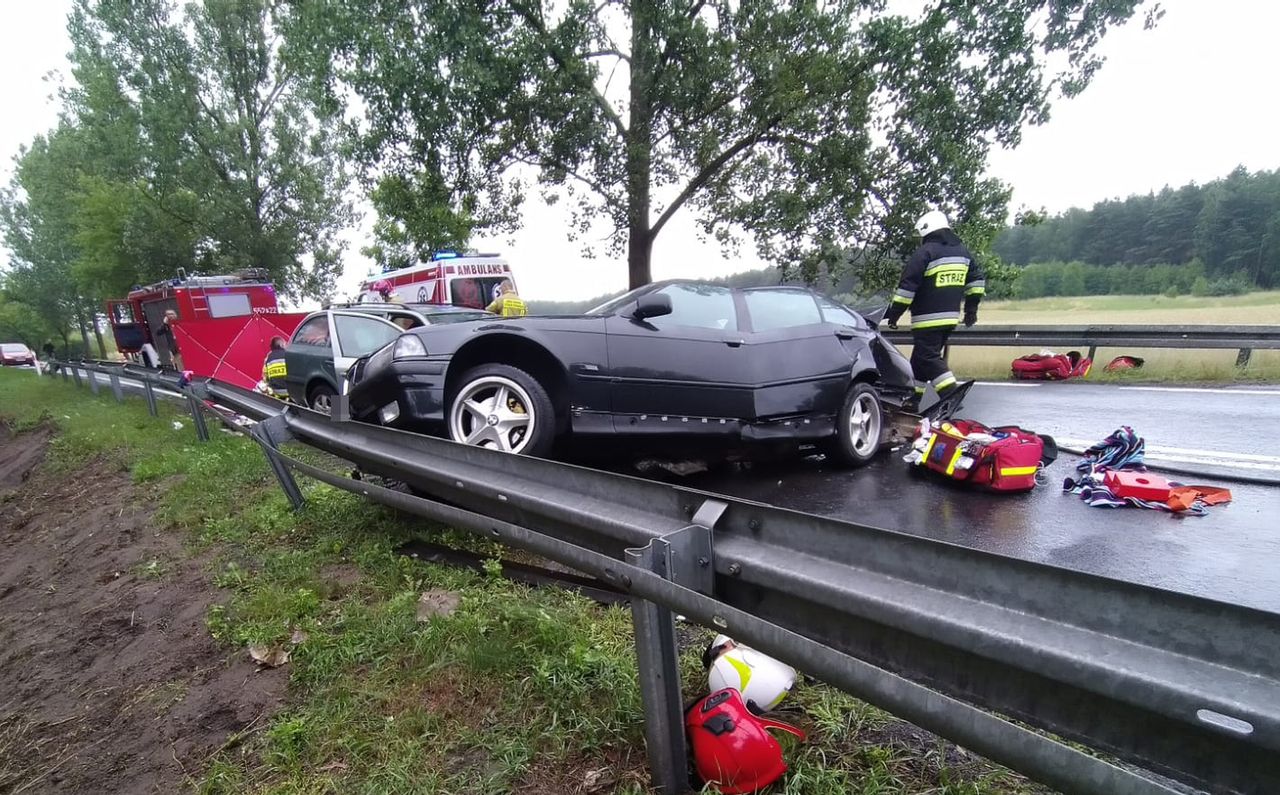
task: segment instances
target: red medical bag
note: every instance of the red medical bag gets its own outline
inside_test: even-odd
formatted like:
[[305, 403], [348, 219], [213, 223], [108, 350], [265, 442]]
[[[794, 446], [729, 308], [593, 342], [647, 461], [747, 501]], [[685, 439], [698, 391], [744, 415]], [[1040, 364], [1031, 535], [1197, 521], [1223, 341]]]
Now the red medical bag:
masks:
[[955, 480], [964, 481], [995, 491], [1028, 491], [1036, 486], [1036, 475], [1042, 467], [1057, 457], [1056, 445], [1050, 437], [1044, 437], [1014, 426], [991, 428], [973, 421], [952, 420], [930, 429], [918, 464]]
[[1014, 359], [1010, 366], [1014, 378], [1022, 380], [1066, 380], [1072, 378], [1083, 378], [1087, 376], [1092, 366], [1092, 359], [1083, 356], [1077, 351], [1070, 351], [1064, 354], [1045, 355], [1033, 354]]

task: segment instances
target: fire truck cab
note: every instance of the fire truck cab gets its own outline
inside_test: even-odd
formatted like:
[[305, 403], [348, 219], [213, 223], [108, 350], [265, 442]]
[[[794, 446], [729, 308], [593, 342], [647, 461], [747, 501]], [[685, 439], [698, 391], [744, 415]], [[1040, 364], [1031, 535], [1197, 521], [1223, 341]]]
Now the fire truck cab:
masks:
[[177, 278], [134, 288], [125, 299], [108, 300], [106, 307], [117, 349], [131, 358], [143, 357], [149, 366], [171, 366], [170, 353], [164, 346], [155, 346], [154, 332], [162, 326], [165, 312], [172, 309], [177, 312], [179, 320], [201, 320], [278, 313], [275, 290], [266, 272], [260, 269], [247, 269], [230, 274], [214, 276], [187, 276], [181, 269]]
[[504, 281], [514, 282], [510, 266], [497, 254], [469, 253], [463, 254], [445, 251], [433, 253], [431, 261], [414, 266], [384, 272], [361, 282], [360, 302], [380, 302], [382, 298], [373, 286], [380, 281], [387, 281], [391, 286], [394, 298], [404, 303], [453, 305], [484, 310], [497, 296], [499, 288]]

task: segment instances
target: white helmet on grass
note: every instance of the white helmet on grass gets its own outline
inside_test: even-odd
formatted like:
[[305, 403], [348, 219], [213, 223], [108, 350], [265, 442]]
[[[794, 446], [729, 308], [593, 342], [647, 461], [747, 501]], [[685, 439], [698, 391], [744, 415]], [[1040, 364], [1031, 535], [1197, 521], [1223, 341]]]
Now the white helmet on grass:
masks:
[[797, 673], [794, 668], [751, 648], [737, 644], [726, 636], [718, 635], [704, 655], [704, 663], [708, 663], [708, 683], [712, 693], [727, 687], [737, 690], [750, 710], [758, 714], [762, 714], [776, 708], [785, 698], [795, 684]]
[[932, 233], [941, 229], [950, 229], [950, 223], [945, 213], [939, 210], [931, 210], [920, 217], [915, 226], [916, 232], [922, 237]]

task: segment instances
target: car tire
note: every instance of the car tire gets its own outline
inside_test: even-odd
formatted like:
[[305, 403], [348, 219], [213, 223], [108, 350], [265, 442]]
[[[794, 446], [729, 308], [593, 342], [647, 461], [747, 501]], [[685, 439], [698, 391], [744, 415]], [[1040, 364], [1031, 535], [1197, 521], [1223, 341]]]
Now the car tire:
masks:
[[454, 441], [520, 454], [541, 457], [549, 454], [555, 441], [557, 424], [553, 404], [546, 390], [532, 375], [518, 368], [501, 364], [484, 364], [465, 372], [460, 379], [458, 388], [449, 401], [446, 413], [448, 436]]
[[823, 445], [827, 456], [842, 466], [859, 467], [870, 462], [880, 450], [883, 438], [884, 416], [878, 393], [872, 385], [865, 383], [855, 383], [849, 390], [836, 418], [836, 434]]
[[336, 392], [329, 384], [321, 382], [315, 385], [308, 391], [307, 398], [307, 404], [313, 410], [328, 415], [331, 413], [332, 405], [332, 399], [336, 396]]

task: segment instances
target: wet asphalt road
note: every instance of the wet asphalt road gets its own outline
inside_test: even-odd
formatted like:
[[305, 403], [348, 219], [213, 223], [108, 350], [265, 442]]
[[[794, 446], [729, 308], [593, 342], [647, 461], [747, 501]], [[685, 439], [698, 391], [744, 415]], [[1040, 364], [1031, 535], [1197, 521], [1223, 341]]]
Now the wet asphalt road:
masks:
[[[1244, 484], [1221, 478], [1170, 476], [1174, 480], [1230, 487], [1235, 502], [1210, 509], [1208, 517], [1180, 517], [1149, 510], [1092, 508], [1061, 490], [1063, 479], [1072, 475], [1078, 458], [1064, 453], [1047, 471], [1049, 482], [1024, 495], [989, 495], [916, 474], [901, 460], [902, 450], [857, 471], [832, 469], [813, 459], [693, 475], [680, 481], [689, 486], [878, 527], [892, 529], [1019, 558], [1280, 612], [1280, 486]], [[1192, 391], [1155, 391], [1068, 383], [1026, 388], [976, 385], [961, 414], [990, 424], [1015, 424], [1062, 439], [1098, 441], [1121, 424], [1129, 424], [1165, 457], [1148, 454], [1149, 464], [1169, 463], [1195, 470], [1210, 466], [1219, 474], [1237, 473], [1280, 480], [1280, 389], [1235, 389]]]

